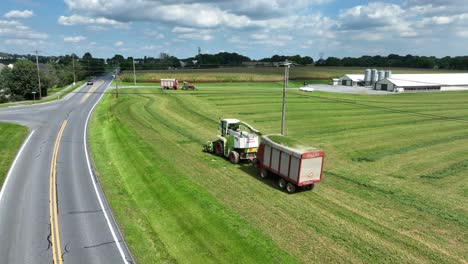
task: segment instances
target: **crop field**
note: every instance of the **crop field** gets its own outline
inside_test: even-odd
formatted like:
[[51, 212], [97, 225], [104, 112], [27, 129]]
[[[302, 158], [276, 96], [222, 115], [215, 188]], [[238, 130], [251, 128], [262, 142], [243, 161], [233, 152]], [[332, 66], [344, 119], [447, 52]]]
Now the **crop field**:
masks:
[[13, 124], [0, 123], [0, 144], [3, 148], [0, 148], [0, 190], [3, 183], [8, 170], [19, 148], [26, 136], [28, 129], [22, 126]]
[[[233, 68], [199, 69], [148, 71], [139, 71], [137, 74], [137, 82], [158, 82], [163, 78], [174, 78], [191, 82], [267, 82], [282, 81], [284, 74], [284, 68], [280, 67], [257, 67], [253, 68], [243, 67], [244, 68], [237, 67]], [[327, 80], [340, 77], [346, 74], [364, 74], [365, 68], [353, 67], [294, 67], [290, 72], [290, 79], [295, 80]], [[455, 72], [457, 71], [426, 69], [398, 68], [392, 68], [393, 73], [432, 73]], [[120, 75], [120, 80], [126, 82], [133, 82], [133, 72], [126, 71]]]
[[468, 259], [468, 106], [468, 93], [462, 92], [385, 95], [360, 95], [325, 93], [302, 93], [296, 90], [287, 90], [287, 136], [311, 146], [322, 148], [326, 154], [323, 181], [312, 190], [289, 195], [278, 189], [275, 179], [260, 180], [256, 169], [249, 164], [233, 165], [225, 159], [200, 151], [206, 141], [215, 139], [219, 117], [240, 118], [266, 134], [279, 134], [281, 115], [281, 82], [269, 84], [210, 84], [198, 91], [162, 91], [158, 89], [122, 89], [118, 99], [108, 94], [93, 115], [90, 133], [90, 144], [98, 175], [110, 204], [132, 252], [139, 263], [440, 263], [466, 263]]

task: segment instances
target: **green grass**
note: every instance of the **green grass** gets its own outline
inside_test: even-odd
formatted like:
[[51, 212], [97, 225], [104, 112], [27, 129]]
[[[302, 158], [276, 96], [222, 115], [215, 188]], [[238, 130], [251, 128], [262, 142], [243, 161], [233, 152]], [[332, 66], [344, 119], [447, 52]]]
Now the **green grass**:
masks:
[[4, 178], [6, 175], [17, 152], [26, 136], [28, 132], [27, 128], [23, 126], [12, 124], [0, 123], [0, 146], [2, 146], [0, 149], [0, 189], [4, 181]]
[[[284, 68], [280, 67], [258, 67], [254, 68], [242, 67], [236, 67], [232, 68], [198, 69], [175, 70], [141, 71], [137, 72], [137, 83], [144, 82], [154, 82], [159, 83], [161, 78], [174, 78], [181, 80], [198, 83], [209, 82], [267, 82], [282, 81], [284, 76]], [[347, 74], [364, 74], [365, 68], [359, 67], [292, 67], [289, 76], [291, 80], [308, 80], [309, 83], [329, 83], [330, 78], [337, 78]], [[428, 69], [396, 68], [392, 68], [393, 73], [432, 73], [455, 72], [457, 71]], [[125, 71], [118, 77], [122, 81], [132, 83], [134, 79], [133, 72]]]
[[[79, 87], [84, 84], [85, 81], [80, 81], [75, 84], [75, 85], [57, 88], [49, 90], [49, 93], [47, 97], [43, 97], [43, 99], [41, 100], [36, 100], [35, 103], [43, 103], [57, 100], [60, 98], [62, 98], [75, 90]], [[23, 101], [0, 104], [0, 108], [15, 105], [29, 105], [34, 104], [34, 100], [27, 100]]]
[[218, 117], [238, 118], [252, 125], [265, 134], [279, 134], [281, 118], [281, 82], [268, 84], [211, 84], [198, 91], [163, 91], [156, 89], [123, 89], [119, 99], [106, 97], [94, 115], [91, 128], [91, 145], [98, 172], [108, 198], [134, 255], [140, 263], [177, 262], [203, 263], [211, 262], [265, 263], [294, 261], [286, 253], [303, 263], [463, 263], [468, 259], [466, 231], [468, 227], [468, 167], [466, 161], [468, 154], [468, 92], [402, 94], [381, 96], [325, 93], [317, 92], [305, 94], [291, 89], [287, 94], [286, 133], [289, 138], [325, 150], [326, 158], [323, 180], [314, 190], [289, 195], [277, 189], [275, 180], [260, 181], [256, 169], [248, 164], [233, 165], [224, 159], [200, 151], [203, 143], [216, 137]]
[[[179, 262], [188, 263], [295, 263], [294, 259], [280, 249], [268, 238], [231, 211], [226, 208], [202, 187], [195, 183], [184, 174], [184, 170], [173, 167], [173, 159], [164, 150], [165, 141], [152, 131], [139, 134], [135, 128], [122, 122], [120, 118], [106, 110], [114, 107], [115, 101], [108, 98], [97, 110], [92, 120], [91, 139], [91, 146], [101, 182], [133, 253], [139, 263]], [[143, 136], [151, 137], [151, 145], [148, 145]], [[126, 104], [125, 108], [131, 112], [130, 106]], [[140, 121], [149, 116], [145, 114]]]
[[292, 138], [286, 136], [278, 135], [268, 135], [268, 139], [269, 139], [274, 142], [282, 145], [294, 148], [302, 145], [300, 142]]
[[[49, 98], [47, 97], [52, 97], [58, 95], [60, 95], [60, 97], [64, 97], [65, 96], [79, 87], [85, 83], [85, 81], [79, 81], [74, 85], [67, 86], [50, 89], [49, 88], [48, 95], [44, 100], [46, 100]], [[57, 98], [52, 98], [55, 99]]]

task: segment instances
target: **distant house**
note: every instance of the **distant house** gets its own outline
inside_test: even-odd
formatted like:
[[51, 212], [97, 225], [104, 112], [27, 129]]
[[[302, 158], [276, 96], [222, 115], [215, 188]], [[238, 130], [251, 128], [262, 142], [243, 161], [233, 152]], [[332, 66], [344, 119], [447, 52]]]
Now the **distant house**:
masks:
[[8, 64], [7, 66], [8, 68], [13, 69], [14, 67], [14, 65], [12, 64]]

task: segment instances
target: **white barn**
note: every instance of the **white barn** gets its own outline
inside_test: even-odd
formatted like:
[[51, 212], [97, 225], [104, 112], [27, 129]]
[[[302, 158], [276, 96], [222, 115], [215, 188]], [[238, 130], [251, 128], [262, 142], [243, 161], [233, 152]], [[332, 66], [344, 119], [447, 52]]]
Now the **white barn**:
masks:
[[394, 74], [389, 78], [378, 81], [374, 86], [376, 90], [382, 90], [398, 92], [409, 91], [445, 91], [464, 90], [468, 90], [468, 73], [454, 73], [452, 74]]
[[354, 86], [359, 85], [357, 84], [363, 85], [364, 81], [364, 74], [347, 74], [340, 78], [338, 84], [346, 86]]

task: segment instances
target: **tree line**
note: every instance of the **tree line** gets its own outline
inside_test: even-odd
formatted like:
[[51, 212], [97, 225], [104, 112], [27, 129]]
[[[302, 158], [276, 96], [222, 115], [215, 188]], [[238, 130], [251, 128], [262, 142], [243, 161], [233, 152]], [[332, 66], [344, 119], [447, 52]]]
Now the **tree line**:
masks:
[[[13, 68], [5, 67], [0, 72], [0, 103], [25, 100], [38, 99], [39, 91], [39, 78], [41, 82], [41, 91], [42, 97], [46, 97], [50, 88], [63, 87], [72, 84], [75, 80], [79, 81], [91, 76], [97, 76], [103, 74], [106, 70], [105, 60], [101, 59], [93, 58], [90, 53], [86, 53], [82, 58], [78, 58], [75, 54], [57, 57], [38, 56], [39, 66], [39, 76], [37, 71], [36, 58], [34, 55], [26, 55], [16, 59], [13, 64]], [[7, 59], [12, 60], [13, 56]]]
[[[387, 56], [374, 56], [346, 57], [342, 58], [332, 57], [315, 61], [311, 57], [296, 55], [290, 56], [276, 55], [258, 60], [253, 60], [246, 56], [237, 53], [221, 52], [214, 54], [199, 54], [190, 58], [181, 59], [166, 53], [160, 53], [158, 57], [145, 56], [142, 58], [124, 57], [118, 54], [109, 59], [95, 58], [88, 51], [80, 58], [73, 54], [64, 56], [39, 56], [41, 87], [42, 96], [47, 96], [49, 88], [66, 86], [74, 81], [82, 80], [91, 76], [98, 76], [110, 69], [132, 70], [134, 66], [136, 70], [159, 70], [191, 68], [210, 68], [234, 66], [273, 66], [280, 62], [287, 60], [299, 66], [303, 65], [345, 67], [376, 67], [383, 68], [400, 67], [434, 69], [468, 70], [468, 56], [449, 57], [437, 58], [433, 56], [420, 56], [391, 54]], [[4, 53], [0, 53], [3, 64], [14, 63], [13, 69], [7, 67], [0, 71], [0, 102], [13, 101], [32, 99], [34, 92], [38, 93], [38, 80], [35, 55], [11, 55]]]
[[349, 57], [345, 57], [341, 59], [336, 57], [329, 57], [326, 59], [321, 59], [316, 62], [314, 66], [341, 66], [348, 67], [352, 66], [357, 67], [397, 67], [414, 68], [437, 69], [464, 70], [468, 70], [468, 56], [463, 56], [451, 57], [447, 56], [442, 58], [437, 58], [433, 56], [416, 56], [410, 55], [402, 56], [394, 54], [391, 54], [387, 56], [362, 56], [357, 58]]

